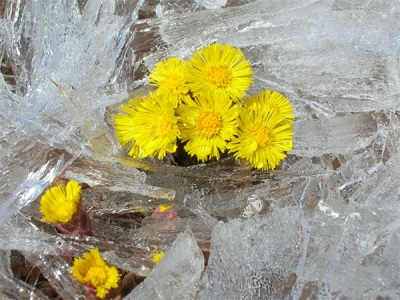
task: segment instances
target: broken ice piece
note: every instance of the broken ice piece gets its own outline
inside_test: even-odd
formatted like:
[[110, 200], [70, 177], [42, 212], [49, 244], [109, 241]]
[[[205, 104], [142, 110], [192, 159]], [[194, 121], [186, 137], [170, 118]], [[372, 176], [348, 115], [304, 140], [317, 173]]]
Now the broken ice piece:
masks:
[[179, 234], [170, 249], [159, 263], [154, 268], [152, 273], [138, 286], [129, 294], [124, 298], [127, 299], [191, 299], [195, 299], [198, 289], [200, 277], [204, 268], [204, 258], [190, 230], [188, 230], [183, 233]]

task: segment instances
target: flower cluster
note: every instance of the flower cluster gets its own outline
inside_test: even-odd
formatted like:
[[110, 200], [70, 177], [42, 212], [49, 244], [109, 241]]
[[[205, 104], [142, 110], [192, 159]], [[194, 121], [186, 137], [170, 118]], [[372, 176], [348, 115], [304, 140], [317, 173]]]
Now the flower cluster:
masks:
[[157, 89], [146, 97], [137, 97], [120, 106], [123, 113], [117, 115], [115, 122], [116, 136], [121, 144], [130, 148], [128, 154], [134, 158], [157, 157], [162, 160], [168, 153], [174, 153], [177, 149], [177, 141], [184, 143], [184, 148], [187, 153], [203, 162], [212, 158], [219, 159], [224, 152], [232, 153], [235, 158], [247, 160], [254, 168], [263, 170], [274, 169], [292, 148], [293, 133], [292, 126], [294, 120], [293, 109], [288, 99], [276, 91], [265, 90], [257, 95], [245, 98], [246, 92], [253, 81], [253, 73], [249, 62], [240, 50], [229, 45], [213, 44], [197, 50], [187, 62], [176, 58], [169, 58], [157, 64], [149, 76], [150, 84]]

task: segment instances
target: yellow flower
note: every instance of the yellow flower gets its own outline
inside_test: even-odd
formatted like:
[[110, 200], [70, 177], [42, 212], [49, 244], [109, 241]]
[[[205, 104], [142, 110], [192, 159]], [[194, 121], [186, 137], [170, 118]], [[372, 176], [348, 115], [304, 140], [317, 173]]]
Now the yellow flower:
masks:
[[164, 251], [160, 250], [158, 250], [158, 247], [154, 247], [154, 251], [153, 249], [151, 253], [152, 255], [152, 260], [154, 263], [158, 263], [162, 259], [164, 255]]
[[139, 105], [142, 100], [138, 95], [137, 97], [128, 101], [128, 103], [121, 105], [119, 108], [127, 114], [118, 114], [115, 120], [115, 124], [116, 136], [119, 142], [123, 145], [130, 145], [130, 150], [127, 154], [135, 158], [144, 158], [147, 156], [144, 152], [135, 142], [133, 134], [135, 130], [133, 123], [134, 117], [136, 113], [137, 106]]
[[293, 108], [288, 99], [278, 92], [276, 91], [266, 90], [256, 95], [254, 95], [244, 100], [244, 106], [250, 107], [253, 103], [257, 102], [263, 105], [266, 105], [268, 110], [276, 110], [280, 114], [284, 115], [286, 119], [293, 120], [294, 118], [293, 112]]
[[143, 149], [144, 153], [149, 156], [158, 155], [158, 159], [162, 159], [166, 156], [166, 152], [174, 153], [177, 147], [176, 141], [179, 136], [179, 131], [175, 114], [174, 108], [168, 99], [168, 97], [161, 94], [150, 94], [150, 96], [144, 99], [137, 107], [136, 113], [132, 121], [132, 125], [135, 130], [131, 133], [138, 146]]
[[66, 223], [72, 220], [73, 217], [75, 216], [79, 209], [81, 204], [81, 187], [77, 181], [71, 180], [64, 186], [56, 186], [48, 189], [42, 197], [40, 203], [40, 210], [42, 214], [42, 221], [48, 222], [53, 224]]
[[284, 115], [275, 110], [269, 110], [268, 106], [257, 102], [248, 107], [243, 107], [240, 116], [238, 136], [229, 143], [230, 152], [235, 152], [234, 155], [237, 158], [243, 158], [250, 162], [253, 167], [262, 170], [274, 169], [286, 155], [284, 152], [292, 150], [293, 131], [292, 133], [292, 122], [287, 121]]
[[153, 211], [152, 216], [153, 218], [158, 220], [161, 221], [168, 221], [172, 220], [177, 217], [177, 213], [171, 208], [174, 206], [170, 205], [160, 205]]
[[164, 212], [165, 211], [170, 210], [172, 209], [172, 205], [159, 205], [158, 208], [160, 212]]
[[206, 89], [221, 90], [227, 93], [234, 101], [241, 99], [244, 95], [246, 91], [253, 81], [253, 73], [249, 62], [245, 58], [240, 49], [231, 47], [230, 45], [214, 44], [202, 48], [196, 51], [193, 56], [189, 61], [190, 66], [188, 76], [188, 85], [190, 90], [196, 95], [202, 92]]
[[75, 258], [73, 265], [71, 268], [73, 277], [75, 277], [79, 283], [83, 285], [87, 285], [89, 284], [96, 289], [96, 296], [102, 299], [105, 297], [111, 288], [117, 288], [120, 275], [117, 269], [113, 266], [109, 266], [103, 259], [100, 255], [98, 249], [93, 249], [89, 252], [85, 252], [82, 258]]
[[149, 77], [150, 81], [150, 85], [158, 86], [157, 92], [167, 96], [175, 108], [181, 103], [182, 97], [188, 93], [188, 89], [186, 79], [187, 69], [188, 67], [187, 62], [179, 60], [178, 58], [169, 58], [157, 64], [155, 68], [151, 72]]
[[189, 99], [185, 100], [185, 103], [181, 105], [178, 111], [180, 118], [179, 124], [181, 132], [181, 141], [187, 142], [184, 148], [191, 156], [196, 155], [200, 161], [204, 161], [213, 157], [220, 158], [220, 151], [224, 151], [227, 146], [227, 142], [235, 135], [238, 124], [237, 117], [239, 113], [238, 105], [234, 105], [226, 94], [218, 91], [214, 92], [208, 91], [197, 96], [195, 100]]

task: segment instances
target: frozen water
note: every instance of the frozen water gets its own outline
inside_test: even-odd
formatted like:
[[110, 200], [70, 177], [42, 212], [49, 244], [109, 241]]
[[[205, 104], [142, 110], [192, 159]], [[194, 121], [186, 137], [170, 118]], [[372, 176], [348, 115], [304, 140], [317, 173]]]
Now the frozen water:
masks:
[[[8, 0], [0, 4], [0, 57], [2, 63], [0, 81], [0, 152], [1, 166], [0, 205], [0, 296], [45, 299], [46, 295], [15, 272], [15, 252], [41, 271], [55, 292], [67, 300], [81, 293], [81, 288], [71, 277], [68, 258], [94, 247], [98, 248], [107, 260], [122, 270], [148, 278], [127, 297], [206, 299], [325, 298], [400, 298], [399, 206], [400, 74], [400, 3], [396, 0], [319, 1], [265, 0], [106, 0], [30, 1]], [[119, 105], [133, 93], [147, 94], [147, 72], [161, 59], [172, 56], [186, 59], [198, 48], [212, 42], [228, 43], [241, 48], [252, 65], [256, 80], [248, 93], [256, 93], [266, 88], [279, 90], [293, 102], [296, 117], [294, 148], [279, 170], [268, 172], [250, 171], [239, 167], [229, 158], [213, 163], [188, 167], [177, 167], [170, 156], [163, 163], [155, 160], [136, 161], [128, 158], [114, 136], [112, 124]], [[83, 191], [83, 202], [92, 218], [95, 236], [82, 238], [59, 235], [52, 226], [41, 222], [37, 198], [52, 181], [59, 177], [75, 179], [90, 186]], [[172, 204], [177, 217], [166, 221], [151, 214], [159, 204]], [[164, 259], [154, 267], [150, 251], [155, 246], [167, 252]]]
[[226, 5], [227, 1], [228, 0], [196, 0], [194, 1], [205, 8], [210, 9], [215, 9], [220, 8]]
[[[303, 227], [307, 235], [303, 242], [303, 256], [298, 266], [297, 277], [297, 282], [293, 289], [293, 294], [300, 295], [300, 290], [305, 291], [305, 287], [313, 282], [317, 284], [319, 290], [325, 288], [333, 294], [354, 298], [375, 298], [379, 295], [397, 299], [396, 291], [398, 291], [398, 272], [394, 271], [399, 262], [397, 254], [391, 250], [398, 244], [398, 231], [389, 229], [398, 227], [398, 209], [390, 205], [398, 202], [398, 188], [387, 180], [399, 171], [391, 169], [396, 168], [397, 158], [395, 163], [390, 160], [377, 172], [367, 179], [363, 180], [363, 183], [351, 197], [343, 199], [341, 197], [319, 200], [314, 215], [303, 223]], [[372, 186], [380, 188], [367, 196], [363, 193], [361, 199], [359, 192], [369, 190]], [[345, 205], [337, 201], [349, 201]]]
[[36, 300], [49, 299], [45, 295], [30, 285], [13, 277], [12, 275], [9, 277], [2, 273], [0, 275], [0, 286], [1, 290], [0, 295], [5, 299], [29, 299]]
[[203, 279], [205, 288], [200, 294], [200, 299], [254, 299], [277, 298], [288, 296], [281, 293], [286, 282], [293, 276], [293, 268], [299, 258], [299, 248], [303, 235], [300, 218], [300, 210], [296, 207], [289, 207], [281, 210], [265, 218], [255, 218], [243, 220], [233, 220], [225, 224], [218, 224], [213, 230], [211, 253], [206, 271]]
[[195, 299], [199, 286], [199, 282], [204, 266], [204, 258], [191, 232], [188, 230], [178, 235], [170, 250], [166, 253], [161, 261], [155, 266], [152, 274], [132, 292], [125, 299]]

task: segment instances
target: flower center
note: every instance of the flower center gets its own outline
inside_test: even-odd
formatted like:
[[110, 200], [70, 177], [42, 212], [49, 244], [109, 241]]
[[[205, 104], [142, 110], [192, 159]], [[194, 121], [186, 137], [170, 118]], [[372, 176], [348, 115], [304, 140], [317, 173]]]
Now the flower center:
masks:
[[157, 132], [158, 136], [165, 137], [171, 135], [171, 134], [174, 129], [174, 123], [170, 120], [166, 118], [160, 118], [157, 122]]
[[221, 118], [219, 114], [215, 112], [211, 111], [206, 111], [201, 113], [201, 114], [196, 121], [196, 132], [198, 132], [201, 136], [209, 138], [214, 136], [218, 134], [221, 127]]
[[262, 148], [272, 143], [272, 139], [271, 135], [268, 129], [264, 126], [260, 124], [255, 124], [257, 125], [254, 125], [250, 132], [253, 138], [253, 139], [259, 147], [263, 147]]
[[86, 280], [91, 282], [94, 287], [97, 287], [104, 284], [106, 282], [107, 276], [106, 272], [104, 267], [90, 267], [87, 273], [85, 278]]
[[166, 92], [171, 93], [177, 92], [177, 91], [181, 85], [181, 81], [179, 77], [175, 74], [169, 74], [162, 82], [162, 83], [160, 86], [161, 89]]
[[230, 70], [227, 66], [221, 65], [219, 66], [211, 66], [208, 71], [206, 75], [208, 82], [220, 88], [225, 87], [230, 83], [232, 79], [232, 75]]

